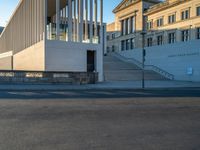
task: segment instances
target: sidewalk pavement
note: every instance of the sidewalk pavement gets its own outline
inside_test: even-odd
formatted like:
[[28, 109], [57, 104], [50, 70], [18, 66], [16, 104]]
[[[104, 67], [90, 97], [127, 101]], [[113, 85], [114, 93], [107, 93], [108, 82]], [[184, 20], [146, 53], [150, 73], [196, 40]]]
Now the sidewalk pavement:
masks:
[[[31, 90], [43, 91], [54, 90], [58, 91], [63, 90], [92, 90], [90, 89], [97, 90], [109, 90], [120, 89], [124, 90], [133, 89], [142, 89], [141, 86], [141, 81], [114, 81], [112, 82], [106, 82], [94, 84], [82, 85], [75, 85], [55, 84], [0, 84], [0, 90], [6, 90], [33, 91]], [[145, 88], [148, 89], [162, 89], [181, 88], [195, 88], [200, 87], [200, 82], [195, 82], [175, 81], [145, 81]]]

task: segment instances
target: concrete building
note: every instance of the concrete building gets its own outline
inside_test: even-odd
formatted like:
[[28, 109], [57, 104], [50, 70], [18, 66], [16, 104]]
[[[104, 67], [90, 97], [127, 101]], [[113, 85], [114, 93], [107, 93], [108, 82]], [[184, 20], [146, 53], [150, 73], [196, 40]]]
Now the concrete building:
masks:
[[98, 80], [103, 82], [103, 55], [106, 33], [105, 35], [106, 26], [103, 22], [103, 0], [21, 0], [0, 37], [0, 70], [14, 70], [37, 71], [70, 72], [98, 72]]
[[[109, 25], [108, 24], [107, 43], [107, 50], [118, 52], [122, 56], [129, 60], [131, 60], [137, 64], [141, 64], [143, 59], [142, 54], [143, 39], [141, 33], [143, 30], [146, 34], [144, 40], [144, 44], [146, 52], [145, 61], [146, 66], [151, 66], [151, 69], [165, 76], [167, 74], [171, 74], [175, 80], [194, 81], [200, 81], [200, 47], [200, 0], [166, 0], [161, 2], [149, 0], [124, 0], [114, 9], [115, 17], [115, 22]], [[133, 24], [134, 20], [136, 22], [134, 27]], [[131, 16], [136, 16], [132, 20]], [[133, 34], [132, 31], [136, 31]]]

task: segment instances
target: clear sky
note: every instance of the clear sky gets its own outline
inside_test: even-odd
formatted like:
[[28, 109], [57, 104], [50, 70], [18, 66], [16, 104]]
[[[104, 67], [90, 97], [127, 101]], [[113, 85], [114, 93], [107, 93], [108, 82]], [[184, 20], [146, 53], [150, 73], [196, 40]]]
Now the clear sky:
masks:
[[[20, 0], [0, 0], [0, 26], [5, 26], [7, 21], [8, 21], [12, 13], [15, 9], [19, 1]], [[104, 22], [110, 23], [110, 22], [114, 21], [114, 16], [112, 12], [112, 10], [123, 0], [104, 0]]]

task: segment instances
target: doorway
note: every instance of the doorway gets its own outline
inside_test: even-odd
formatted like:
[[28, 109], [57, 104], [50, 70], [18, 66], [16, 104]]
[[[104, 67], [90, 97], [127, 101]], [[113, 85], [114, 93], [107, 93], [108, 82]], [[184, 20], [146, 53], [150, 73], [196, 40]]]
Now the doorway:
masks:
[[95, 60], [96, 56], [96, 52], [91, 50], [88, 50], [87, 53], [87, 72], [94, 72], [96, 69], [95, 65], [96, 67], [96, 58]]

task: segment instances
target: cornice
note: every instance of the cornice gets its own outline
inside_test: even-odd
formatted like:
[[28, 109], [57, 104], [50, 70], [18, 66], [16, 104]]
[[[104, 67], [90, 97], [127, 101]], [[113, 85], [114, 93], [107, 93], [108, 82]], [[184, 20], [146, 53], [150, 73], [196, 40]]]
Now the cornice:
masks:
[[144, 14], [145, 16], [160, 12], [161, 11], [165, 10], [169, 8], [177, 6], [187, 2], [191, 1], [193, 0], [178, 0], [172, 3], [169, 3], [169, 1], [166, 1], [153, 6], [148, 9]]

